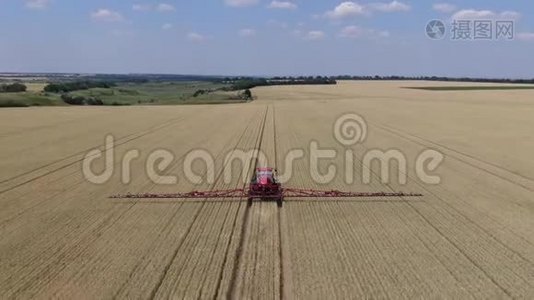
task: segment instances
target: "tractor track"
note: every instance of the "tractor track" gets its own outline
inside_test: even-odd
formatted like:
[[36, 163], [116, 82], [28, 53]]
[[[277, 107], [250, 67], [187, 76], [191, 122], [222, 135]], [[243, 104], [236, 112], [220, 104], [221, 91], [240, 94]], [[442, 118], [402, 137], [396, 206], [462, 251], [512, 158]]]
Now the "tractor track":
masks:
[[[238, 248], [229, 290], [226, 296], [228, 299], [253, 297], [260, 295], [269, 295], [274, 298], [287, 299], [293, 298], [293, 287], [291, 262], [285, 210], [272, 203], [266, 202], [255, 202], [251, 207], [247, 205], [241, 230], [241, 237]], [[278, 161], [278, 154], [276, 116], [276, 110], [273, 103], [266, 107], [264, 118], [261, 123], [256, 145], [256, 149], [265, 153], [268, 158], [269, 166], [275, 169], [279, 168]], [[253, 168], [249, 169], [248, 178], [257, 167], [261, 167], [258, 155], [253, 164]], [[261, 289], [258, 284], [264, 285]]]
[[[293, 285], [290, 253], [290, 245], [289, 247], [290, 240], [288, 236], [287, 223], [287, 217], [284, 209], [278, 209], [278, 221], [279, 225], [278, 228], [279, 242], [280, 278], [280, 299], [293, 299]], [[272, 109], [274, 148], [274, 166], [277, 171], [278, 168], [278, 152], [276, 118], [276, 109], [273, 102]]]
[[[113, 227], [114, 224], [118, 223], [121, 218], [137, 204], [137, 202], [134, 202], [130, 203], [125, 203], [129, 205], [127, 206], [125, 210], [119, 211], [115, 211], [119, 216], [113, 220], [111, 219], [114, 219], [110, 217], [105, 219], [110, 219], [111, 224], [105, 225], [107, 224], [101, 225], [106, 227], [101, 227], [97, 228], [98, 231], [103, 232], [108, 229], [112, 227]], [[172, 170], [176, 168], [179, 164], [179, 161], [185, 157], [185, 153], [184, 155], [177, 159], [177, 160], [173, 166], [166, 170], [166, 173], [172, 172]], [[152, 189], [155, 185], [154, 183], [151, 183], [149, 189]], [[89, 238], [93, 236], [91, 235], [84, 235], [85, 237], [83, 238]], [[80, 245], [82, 242], [82, 240], [80, 240]], [[242, 136], [244, 133], [240, 135]], [[65, 253], [67, 252], [66, 250]]]
[[[330, 86], [260, 87], [254, 90], [260, 100], [252, 103], [221, 106], [122, 108], [91, 108], [91, 113], [68, 109], [60, 114], [40, 110], [14, 110], [6, 113], [1, 160], [0, 192], [28, 180], [37, 179], [0, 194], [0, 293], [6, 298], [179, 299], [356, 299], [440, 299], [532, 299], [534, 294], [534, 204], [533, 200], [534, 176], [529, 171], [534, 164], [530, 155], [533, 108], [531, 92], [518, 92], [512, 106], [503, 92], [491, 101], [494, 92], [458, 93], [432, 93], [435, 97], [401, 88], [405, 83], [347, 82]], [[373, 192], [404, 191], [424, 194], [422, 198], [325, 199], [319, 197], [307, 199], [286, 198], [281, 209], [273, 201], [254, 201], [250, 208], [245, 198], [113, 200], [107, 197], [120, 193], [168, 193], [193, 190], [246, 189], [255, 167], [277, 167], [286, 187]], [[133, 161], [131, 183], [126, 186], [116, 172], [108, 183], [98, 186], [85, 182], [78, 165], [65, 166], [85, 155], [80, 151], [92, 145], [104, 150], [102, 138], [107, 131], [116, 135], [117, 157], [134, 147], [141, 152], [140, 159]], [[362, 115], [369, 123], [369, 139], [351, 148], [350, 159], [331, 131], [336, 116], [352, 111]], [[363, 164], [366, 153], [372, 150], [398, 149], [407, 157], [406, 184], [398, 182], [400, 167], [390, 164], [389, 182], [383, 182], [385, 174], [375, 162]], [[446, 155], [442, 165], [432, 173], [443, 178], [440, 185], [426, 185], [414, 172], [412, 162], [423, 149], [434, 149]], [[177, 185], [155, 185], [145, 173], [145, 157], [155, 148], [172, 150], [174, 161], [157, 175], [178, 177]], [[319, 142], [319, 149], [334, 149], [339, 156], [317, 165], [323, 176], [331, 164], [337, 168], [336, 178], [325, 184], [312, 177], [311, 140]], [[198, 184], [186, 179], [180, 167], [193, 148], [207, 151], [215, 161], [216, 172], [208, 175], [205, 162], [198, 160], [190, 169], [203, 180]], [[301, 148], [304, 156], [289, 163], [285, 154]], [[242, 154], [232, 163], [222, 162], [232, 149]], [[352, 166], [354, 181], [346, 182], [347, 166]], [[250, 150], [260, 150], [268, 159], [268, 164]], [[370, 184], [362, 183], [362, 174], [370, 174]], [[223, 180], [224, 171], [232, 172], [231, 180]], [[94, 167], [102, 168], [103, 159], [97, 158]], [[114, 167], [121, 169], [116, 158]]]
[[[66, 187], [63, 190], [44, 197], [39, 201], [26, 209], [20, 211], [4, 220], [0, 220], [0, 225], [10, 221], [19, 217], [28, 211], [40, 205], [44, 204], [47, 200], [52, 199], [62, 194], [75, 188], [86, 180], [86, 179], [82, 177]], [[149, 135], [174, 124], [180, 122], [184, 118], [178, 118], [171, 122], [165, 122], [163, 126], [155, 126], [147, 130], [142, 130], [143, 134], [123, 141], [114, 145], [113, 149], [143, 137], [149, 136]], [[68, 164], [46, 173], [21, 184], [13, 187], [5, 191], [1, 191], [0, 195], [9, 190], [13, 190], [32, 182], [66, 169], [80, 162], [83, 159], [80, 159]], [[50, 182], [52, 184], [58, 183], [65, 179], [77, 174], [80, 172], [77, 168], [75, 170], [66, 174], [62, 175]], [[32, 190], [28, 190], [10, 199], [11, 203], [19, 200], [27, 195], [32, 193]], [[116, 160], [114, 167], [119, 166], [121, 162]], [[79, 154], [75, 154], [61, 160], [62, 161]], [[133, 136], [137, 134], [129, 134], [128, 136]], [[177, 159], [182, 159], [185, 155], [182, 156]], [[37, 170], [47, 167], [47, 166], [36, 169]], [[48, 166], [54, 164], [54, 163], [46, 165]], [[164, 140], [160, 140], [157, 142], [161, 142]], [[119, 140], [125, 139], [124, 137]]]
[[[150, 299], [154, 299], [157, 292], [161, 286], [166, 276], [168, 271], [174, 260], [178, 254], [181, 247], [182, 243], [191, 230], [191, 228], [198, 217], [199, 213], [203, 210], [201, 206], [196, 213], [194, 218], [182, 239], [180, 243], [171, 257], [170, 261], [165, 267], [163, 272], [159, 278], [158, 282], [150, 294]], [[222, 169], [220, 174], [218, 174], [215, 182], [211, 189], [213, 190], [215, 185], [220, 179], [223, 173]], [[119, 295], [123, 291], [125, 287], [127, 282], [125, 282], [121, 287], [117, 293], [114, 298]], [[243, 137], [246, 130], [244, 130], [239, 137], [237, 144], [240, 142]], [[165, 228], [169, 227], [174, 217], [168, 220], [169, 221]], [[179, 206], [174, 213], [174, 216], [177, 215], [180, 209], [181, 205]], [[132, 277], [136, 270], [135, 269], [131, 272], [129, 277]], [[227, 147], [225, 146], [223, 149]]]
[[[425, 223], [442, 237], [448, 244], [453, 246], [466, 259], [507, 296], [514, 299], [516, 295], [514, 295], [493, 275], [482, 265], [455, 240], [449, 236], [449, 233], [445, 232], [441, 229], [423, 212], [412, 203], [409, 200], [404, 203], [409, 206], [411, 210], [417, 214]], [[410, 181], [414, 183], [428, 194], [435, 198], [442, 204], [457, 214], [467, 222], [471, 224], [485, 234], [494, 242], [521, 259], [524, 263], [531, 264], [534, 263], [514, 249], [497, 238], [486, 229], [481, 226], [449, 203], [442, 197], [420, 183], [419, 183], [417, 179], [408, 174], [406, 174]], [[370, 166], [366, 166], [358, 156], [355, 156], [362, 166], [370, 171], [374, 178], [378, 180], [380, 179], [380, 174], [376, 173]], [[384, 130], [387, 132], [391, 133], [400, 138], [407, 139], [412, 142], [419, 144], [422, 143], [417, 142], [391, 130]], [[396, 190], [388, 183], [382, 185], [391, 191]], [[486, 170], [475, 166], [476, 168], [486, 172], [491, 175], [496, 175]], [[370, 150], [364, 146], [363, 146], [363, 149]], [[375, 125], [375, 127], [381, 128], [383, 127]], [[515, 235], [514, 231], [509, 233], [511, 233]], [[463, 160], [455, 158], [463, 162]]]
[[51, 166], [65, 162], [72, 158], [75, 158], [75, 160], [59, 166], [42, 174], [36, 175], [28, 179], [7, 188], [0, 190], [0, 195], [28, 184], [74, 165], [81, 162], [86, 157], [77, 158], [75, 157], [82, 155], [95, 148], [105, 151], [112, 150], [118, 147], [147, 136], [167, 127], [174, 125], [187, 119], [189, 116], [179, 116], [181, 117], [173, 118], [158, 125], [156, 125], [146, 130], [142, 130], [138, 132], [129, 134], [116, 140], [112, 148], [108, 149], [100, 149], [100, 146], [91, 147], [46, 164], [41, 166], [0, 181], [0, 184], [4, 184], [9, 182], [40, 171], [45, 169]]
[[[430, 189], [408, 174], [405, 174], [406, 176], [427, 193], [430, 194], [438, 199], [445, 205], [485, 232], [502, 245], [520, 256], [531, 263], [534, 263], [534, 261], [528, 259], [510, 248], [510, 246], [503, 242], [470, 218], [463, 212], [449, 203], [435, 192]], [[434, 144], [432, 141], [424, 139], [408, 133], [404, 132], [404, 134], [395, 131], [375, 124], [373, 124], [376, 128], [381, 129], [396, 137], [419, 145], [426, 146], [422, 143], [404, 135], [405, 134], [420, 139], [429, 143]], [[452, 156], [451, 157], [458, 161], [483, 172], [524, 188], [529, 189], [529, 188], [507, 178], [501, 176], [485, 169], [468, 162], [463, 159]], [[518, 238], [529, 245], [533, 245], [532, 242], [527, 239], [523, 236], [511, 230], [507, 229], [508, 233]], [[485, 163], [497, 167], [498, 166], [473, 157], [472, 159], [480, 163]], [[509, 202], [517, 206], [521, 209], [525, 209], [523, 206], [515, 201]], [[501, 224], [500, 221], [490, 216], [486, 216], [493, 222]], [[452, 191], [447, 191], [450, 193], [457, 199], [462, 198]], [[469, 155], [451, 149], [451, 151], [460, 153], [462, 155], [469, 157]], [[503, 172], [512, 172], [502, 167]], [[442, 189], [442, 187], [437, 186], [436, 188]], [[523, 178], [529, 180], [528, 176]], [[445, 148], [449, 150], [449, 147]]]
[[[148, 299], [152, 299], [156, 298], [158, 292], [161, 288], [163, 283], [166, 278], [170, 268], [180, 252], [184, 241], [186, 240], [187, 236], [191, 234], [193, 226], [194, 226], [204, 207], [207, 202], [203, 200], [200, 208], [196, 211], [195, 216], [193, 220], [190, 224], [185, 233], [180, 243], [176, 248], [172, 255], [170, 260], [166, 265], [163, 272], [159, 277], [159, 279], [157, 283], [152, 290]], [[210, 190], [213, 190], [222, 177], [224, 173], [225, 168], [229, 166], [225, 165], [217, 176], [213, 185], [212, 185]], [[233, 149], [235, 150], [243, 139], [247, 130], [247, 125], [243, 131], [240, 135]], [[221, 274], [224, 270], [224, 268], [221, 268]], [[229, 244], [230, 244], [232, 239], [230, 237]], [[222, 277], [219, 275], [219, 279]], [[219, 285], [221, 280], [219, 280]]]
[[[478, 170], [525, 189], [534, 193], [534, 189], [531, 184], [534, 184], [534, 179], [493, 163], [474, 156], [433, 141], [398, 129], [394, 129], [388, 126], [372, 124], [377, 128], [395, 135], [396, 136], [428, 148], [428, 144], [446, 151], [456, 154], [457, 155], [448, 155], [451, 157]], [[506, 176], [497, 173], [497, 172], [490, 170], [486, 167], [479, 166], [467, 160], [475, 161], [480, 164], [492, 167], [506, 174]], [[512, 179], [509, 177], [518, 177], [516, 178], [527, 182], [531, 185], [529, 185]], [[466, 158], [459, 157], [461, 156]]]
[[[238, 279], [240, 266], [243, 260], [244, 248], [248, 239], [248, 233], [250, 224], [250, 215], [251, 207], [248, 205], [246, 205], [243, 224], [240, 235], [240, 239], [237, 250], [236, 257], [234, 262], [233, 271], [230, 280], [229, 289], [227, 295], [227, 299], [234, 299], [236, 298]], [[258, 151], [262, 150], [261, 149], [267, 116], [269, 111], [269, 107], [267, 106], [263, 117], [260, 126], [260, 130], [259, 134], [255, 143], [256, 147], [254, 148]], [[256, 158], [252, 157], [251, 159], [255, 159], [253, 166], [254, 166], [251, 171], [250, 167], [248, 171], [245, 178], [249, 178], [251, 174], [250, 172], [255, 170], [258, 164], [259, 160], [259, 156], [256, 154]], [[245, 183], [243, 186], [247, 185]]]

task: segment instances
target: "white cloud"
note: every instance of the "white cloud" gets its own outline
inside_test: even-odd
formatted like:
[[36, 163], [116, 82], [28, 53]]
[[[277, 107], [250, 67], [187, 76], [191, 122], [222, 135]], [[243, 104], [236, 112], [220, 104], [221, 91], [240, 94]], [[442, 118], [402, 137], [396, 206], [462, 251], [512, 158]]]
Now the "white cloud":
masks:
[[154, 6], [150, 4], [133, 4], [132, 6], [132, 10], [137, 11], [144, 11], [144, 12], [148, 11], [152, 11], [154, 10], [160, 12], [171, 12], [176, 10], [175, 6], [171, 4], [165, 3], [160, 3]]
[[322, 40], [326, 36], [324, 32], [320, 31], [310, 31], [305, 35], [304, 39], [307, 40], [313, 41], [318, 40]]
[[403, 12], [410, 11], [411, 7], [406, 4], [396, 0], [388, 3], [384, 3], [380, 2], [368, 4], [361, 4], [351, 1], [343, 2], [337, 6], [332, 10], [328, 11], [324, 14], [327, 18], [334, 19], [341, 19], [360, 16], [369, 15], [373, 12], [383, 12], [387, 13], [392, 12]]
[[259, 0], [225, 0], [226, 5], [234, 7], [243, 7], [255, 5], [259, 3]]
[[370, 4], [370, 9], [382, 12], [403, 12], [410, 11], [411, 9], [412, 8], [408, 5], [401, 2], [395, 0], [389, 3], [378, 3]]
[[499, 13], [494, 12], [489, 10], [483, 10], [466, 9], [456, 12], [450, 19], [456, 20], [460, 20], [483, 19], [495, 19], [500, 18], [498, 19], [514, 20], [520, 18], [521, 14], [517, 12], [513, 11], [506, 11]]
[[360, 27], [356, 26], [347, 26], [343, 28], [339, 34], [340, 37], [353, 38], [358, 38], [363, 36], [366, 34], [366, 30]]
[[241, 29], [238, 34], [242, 37], [252, 37], [256, 35], [256, 30], [248, 28], [244, 28], [246, 29]]
[[437, 3], [433, 5], [433, 10], [443, 13], [451, 13], [455, 11], [457, 9], [455, 5], [447, 3]]
[[133, 4], [132, 6], [132, 10], [137, 11], [148, 11], [152, 10], [152, 6], [148, 4]]
[[268, 7], [274, 9], [297, 9], [298, 6], [295, 4], [291, 2], [287, 1], [281, 1], [273, 0]]
[[390, 37], [390, 35], [391, 35], [389, 31], [385, 30], [387, 31], [379, 31], [378, 36], [384, 38]]
[[27, 0], [25, 4], [26, 7], [30, 9], [43, 9], [47, 8], [50, 3], [50, 0]]
[[348, 2], [343, 2], [334, 8], [334, 10], [329, 11], [325, 14], [328, 18], [335, 19], [340, 19], [349, 17], [353, 17], [366, 14], [366, 10], [364, 6], [356, 3], [355, 2], [347, 1]]
[[372, 38], [381, 37], [383, 38], [391, 36], [389, 35], [391, 34], [387, 31], [379, 31], [374, 29], [370, 29], [364, 28], [357, 26], [346, 26], [340, 31], [339, 36], [339, 37], [346, 38], [350, 38], [354, 39], [361, 38]]
[[523, 32], [521, 33], [517, 33], [516, 36], [519, 40], [526, 41], [534, 41], [534, 32]]
[[165, 3], [161, 3], [156, 6], [156, 10], [160, 12], [168, 12], [175, 11], [175, 7], [173, 5]]
[[505, 11], [498, 14], [499, 19], [500, 18], [505, 19], [511, 19], [516, 20], [520, 18], [521, 16], [522, 15], [518, 12], [512, 11]]
[[111, 22], [115, 22], [122, 21], [124, 20], [123, 16], [119, 13], [108, 9], [100, 9], [91, 14], [91, 18], [96, 21]]
[[167, 23], [162, 25], [162, 30], [169, 30], [173, 28], [173, 25], [171, 23]]
[[190, 41], [198, 42], [202, 42], [206, 40], [206, 37], [200, 34], [195, 32], [192, 32], [188, 34], [187, 37]]
[[487, 10], [475, 10], [468, 9], [464, 10], [461, 10], [455, 13], [452, 17], [452, 19], [469, 19], [486, 18], [495, 17], [495, 13], [491, 11]]

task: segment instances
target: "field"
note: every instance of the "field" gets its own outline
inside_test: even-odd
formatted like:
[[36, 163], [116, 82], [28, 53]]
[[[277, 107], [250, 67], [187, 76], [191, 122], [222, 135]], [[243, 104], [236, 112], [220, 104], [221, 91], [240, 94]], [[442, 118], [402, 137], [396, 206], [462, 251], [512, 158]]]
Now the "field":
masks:
[[487, 90], [485, 91], [494, 90], [529, 90], [534, 89], [534, 85], [519, 85], [513, 84], [515, 85], [509, 85], [501, 86], [497, 85], [475, 86], [431, 86], [417, 87], [413, 87], [413, 89], [427, 90], [432, 91], [472, 91]]
[[[242, 103], [247, 102], [240, 98], [237, 91], [228, 92], [215, 90], [227, 85], [205, 81], [182, 81], [170, 82], [149, 82], [136, 84], [132, 83], [119, 83], [116, 87], [110, 88], [93, 88], [86, 90], [75, 91], [70, 93], [71, 96], [93, 97], [102, 100], [105, 105], [167, 105], [190, 104], [215, 104]], [[18, 93], [0, 93], [0, 107], [25, 106], [66, 106], [59, 94], [49, 93], [42, 92], [46, 83], [24, 82], [27, 87], [27, 91]], [[194, 96], [198, 90], [212, 91], [211, 92]]]
[[[293, 86], [257, 88], [252, 91], [259, 98], [251, 103], [216, 105], [9, 108], [0, 110], [0, 293], [5, 298], [297, 298], [305, 299], [359, 298], [431, 299], [458, 298], [534, 298], [534, 166], [532, 129], [534, 125], [534, 90], [431, 91], [404, 88], [409, 87], [462, 86], [456, 83], [416, 82], [342, 82], [334, 86]], [[129, 192], [169, 192], [243, 187], [250, 177], [252, 166], [244, 169], [237, 163], [224, 163], [225, 155], [235, 149], [250, 150], [259, 147], [269, 161], [259, 163], [275, 167], [287, 175], [287, 153], [300, 148], [305, 157], [295, 161], [286, 186], [370, 192], [407, 191], [425, 195], [416, 199], [288, 199], [280, 209], [272, 202], [256, 202], [250, 207], [240, 200], [109, 200], [110, 195]], [[89, 183], [82, 174], [82, 159], [93, 148], [103, 149], [107, 134], [114, 136], [113, 176], [103, 184]], [[382, 184], [379, 165], [362, 163], [367, 153], [372, 150], [397, 149], [407, 157], [407, 184], [400, 184], [396, 174]], [[365, 118], [368, 126], [367, 139], [361, 144], [345, 147], [337, 141], [332, 131], [337, 117], [354, 112]], [[182, 167], [190, 151], [203, 148], [215, 158], [214, 184], [189, 182]], [[159, 175], [177, 175], [177, 184], [155, 184], [144, 169], [150, 152], [160, 149], [171, 151], [175, 157], [169, 166], [158, 171]], [[426, 149], [438, 150], [446, 158], [433, 174], [441, 177], [440, 185], [425, 184], [416, 173], [415, 159]], [[330, 184], [317, 183], [310, 173], [311, 141], [317, 142], [321, 149], [336, 149], [337, 158], [320, 160], [319, 170], [324, 175], [332, 164], [338, 171]], [[130, 150], [139, 150], [139, 157], [131, 161], [131, 183], [124, 184], [122, 157]], [[345, 153], [350, 150], [355, 182], [346, 184]], [[196, 162], [192, 167], [197, 174], [207, 173], [203, 164]], [[362, 174], [371, 169], [371, 184], [362, 184]], [[104, 170], [104, 159], [94, 161], [95, 170]], [[233, 175], [227, 181], [222, 174], [230, 169]]]
[[75, 96], [91, 96], [100, 98], [106, 103], [116, 102], [126, 104], [156, 104], [160, 105], [173, 104], [213, 104], [246, 102], [239, 99], [229, 99], [237, 96], [237, 92], [225, 92], [219, 91], [193, 97], [194, 93], [199, 90], [214, 90], [225, 86], [224, 84], [220, 84], [208, 82], [151, 82], [140, 84], [127, 83], [119, 84], [117, 87], [109, 89], [91, 89], [82, 91], [78, 91], [71, 93]]

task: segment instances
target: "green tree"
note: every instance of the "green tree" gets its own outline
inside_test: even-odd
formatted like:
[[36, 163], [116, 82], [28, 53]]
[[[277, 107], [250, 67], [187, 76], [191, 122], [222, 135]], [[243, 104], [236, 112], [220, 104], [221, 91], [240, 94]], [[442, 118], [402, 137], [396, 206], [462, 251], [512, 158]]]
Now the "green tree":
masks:
[[9, 84], [2, 84], [0, 87], [0, 92], [9, 93], [25, 92], [27, 89], [26, 85], [16, 82], [17, 83]]
[[251, 100], [253, 98], [252, 93], [250, 90], [251, 89], [246, 89], [243, 93], [243, 98], [244, 96], [245, 100]]

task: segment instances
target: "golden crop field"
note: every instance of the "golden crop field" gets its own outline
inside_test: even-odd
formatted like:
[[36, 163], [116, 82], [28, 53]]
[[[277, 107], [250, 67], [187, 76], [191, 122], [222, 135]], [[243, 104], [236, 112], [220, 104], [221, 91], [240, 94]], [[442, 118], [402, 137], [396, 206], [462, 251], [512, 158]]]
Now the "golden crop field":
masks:
[[[254, 88], [253, 93], [258, 99], [250, 103], [221, 105], [104, 107], [51, 107], [0, 109], [0, 294], [4, 298], [245, 298], [327, 299], [334, 298], [412, 299], [417, 298], [514, 298], [531, 299], [534, 295], [534, 97], [534, 90], [448, 91], [422, 91], [401, 87], [462, 85], [457, 83], [413, 82], [342, 82], [331, 86], [291, 86]], [[287, 199], [281, 209], [274, 202], [255, 202], [248, 208], [246, 200], [216, 199], [109, 199], [112, 195], [130, 192], [180, 192], [242, 188], [250, 180], [254, 163], [245, 168], [224, 158], [235, 150], [249, 151], [258, 148], [268, 157], [259, 164], [275, 167], [288, 178], [283, 186], [308, 189], [378, 192], [404, 191], [423, 194], [421, 198]], [[114, 139], [111, 177], [103, 183], [91, 183], [84, 173], [83, 160], [92, 149], [105, 149], [104, 141], [110, 133]], [[349, 113], [363, 117], [367, 126], [366, 139], [355, 145], [342, 145], [334, 133], [336, 120]], [[197, 183], [187, 179], [187, 158], [195, 149], [211, 155], [215, 164], [214, 181]], [[364, 158], [371, 151], [395, 150], [405, 156], [407, 168], [401, 173], [393, 163], [387, 182], [379, 165]], [[428, 149], [443, 155], [443, 162], [430, 173], [442, 179], [435, 185], [423, 181], [417, 170], [418, 157]], [[174, 175], [178, 182], [155, 181], [146, 167], [152, 153], [159, 150], [174, 154], [171, 163], [156, 170], [158, 176]], [[334, 177], [326, 183], [317, 182], [312, 173], [312, 143], [337, 154], [333, 158], [319, 160], [318, 169], [321, 175], [335, 167]], [[135, 151], [139, 155], [130, 161], [129, 184], [123, 178], [128, 169], [122, 158]], [[198, 159], [191, 168], [203, 178], [210, 172]], [[105, 169], [106, 162], [102, 156], [92, 162], [96, 173]], [[289, 167], [288, 154], [300, 149], [303, 155]], [[361, 174], [371, 174], [370, 183], [364, 183]], [[354, 174], [354, 182], [346, 182], [347, 172]], [[224, 172], [232, 171], [228, 181]]]
[[38, 93], [43, 91], [45, 86], [46, 86], [46, 83], [41, 83], [26, 82], [24, 83], [27, 87], [27, 90], [31, 92]]

